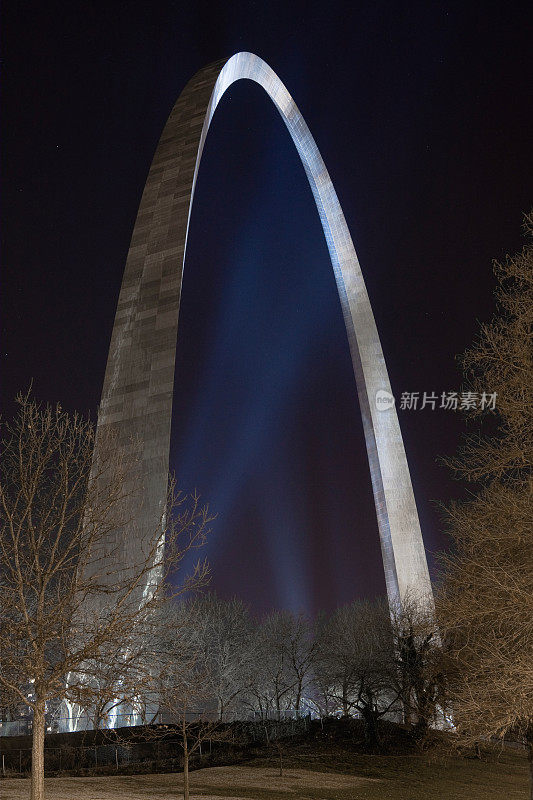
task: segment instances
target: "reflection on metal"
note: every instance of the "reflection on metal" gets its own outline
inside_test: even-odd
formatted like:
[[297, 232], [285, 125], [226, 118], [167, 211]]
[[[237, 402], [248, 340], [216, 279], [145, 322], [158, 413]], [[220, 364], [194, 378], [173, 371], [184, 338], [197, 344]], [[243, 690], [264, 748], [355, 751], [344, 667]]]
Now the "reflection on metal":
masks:
[[111, 425], [118, 431], [120, 446], [136, 452], [143, 486], [143, 502], [131, 511], [139, 524], [139, 532], [124, 554], [125, 563], [133, 563], [144, 533], [151, 533], [163, 513], [166, 496], [179, 303], [189, 221], [198, 169], [210, 123], [224, 92], [237, 80], [248, 79], [257, 82], [267, 93], [281, 115], [303, 163], [315, 199], [334, 270], [347, 331], [360, 402], [376, 508], [389, 602], [394, 605], [408, 594], [431, 601], [431, 589], [424, 548], [402, 439], [394, 404], [379, 411], [376, 406], [377, 393], [391, 393], [381, 345], [357, 256], [335, 190], [314, 140], [292, 97], [271, 68], [259, 57], [243, 51], [222, 62], [208, 66], [196, 74], [181, 93], [163, 130], [144, 190], [130, 246], [112, 336], [98, 424], [100, 429]]

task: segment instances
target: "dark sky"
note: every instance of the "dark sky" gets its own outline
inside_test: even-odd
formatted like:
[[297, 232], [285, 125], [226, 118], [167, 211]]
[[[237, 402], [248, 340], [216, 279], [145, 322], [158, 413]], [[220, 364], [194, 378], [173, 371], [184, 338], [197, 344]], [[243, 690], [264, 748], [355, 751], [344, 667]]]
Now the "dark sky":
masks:
[[[491, 261], [520, 247], [522, 214], [531, 205], [531, 14], [527, 3], [337, 2], [85, 2], [12, 2], [3, 4], [3, 121], [1, 406], [9, 414], [14, 394], [32, 380], [37, 397], [96, 415], [117, 299], [135, 215], [154, 149], [170, 109], [188, 79], [205, 64], [243, 49], [257, 53], [273, 67], [296, 100], [318, 144], [336, 188], [362, 264], [395, 393], [460, 390], [461, 376], [454, 358], [471, 343], [479, 319], [488, 319], [493, 311]], [[242, 81], [229, 90], [215, 116], [202, 161], [189, 236], [178, 344], [171, 463], [184, 490], [197, 488], [218, 515], [208, 549], [215, 588], [224, 595], [239, 594], [258, 610], [279, 607], [312, 611], [384, 592], [378, 536], [354, 379], [332, 270], [305, 174], [277, 112], [259, 86]], [[448, 546], [435, 502], [461, 494], [436, 457], [454, 452], [465, 422], [451, 411], [398, 411], [428, 554]]]

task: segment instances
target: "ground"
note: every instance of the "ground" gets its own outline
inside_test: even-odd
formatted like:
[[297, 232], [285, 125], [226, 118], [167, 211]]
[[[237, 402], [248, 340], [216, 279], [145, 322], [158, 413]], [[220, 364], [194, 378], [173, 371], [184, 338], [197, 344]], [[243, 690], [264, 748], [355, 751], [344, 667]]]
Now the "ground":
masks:
[[[274, 761], [203, 769], [191, 772], [191, 800], [353, 800], [426, 800], [433, 798], [440, 800], [519, 800], [527, 797], [527, 762], [523, 754], [504, 752], [493, 759], [480, 761], [449, 756], [380, 756], [358, 755], [350, 759], [350, 764], [306, 764], [306, 768], [288, 763], [281, 777]], [[164, 774], [50, 778], [46, 779], [47, 800], [178, 800], [183, 796], [180, 790], [182, 777], [180, 773]], [[8, 779], [0, 782], [1, 800], [25, 800], [29, 795], [29, 781], [25, 779]]]

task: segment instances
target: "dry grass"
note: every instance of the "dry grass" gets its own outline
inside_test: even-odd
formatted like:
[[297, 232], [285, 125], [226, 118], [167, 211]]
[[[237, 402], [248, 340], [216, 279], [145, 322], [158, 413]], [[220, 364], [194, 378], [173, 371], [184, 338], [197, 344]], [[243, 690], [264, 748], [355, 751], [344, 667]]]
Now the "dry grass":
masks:
[[[355, 756], [346, 775], [346, 764], [341, 772], [288, 767], [280, 778], [278, 768], [259, 763], [255, 766], [232, 766], [203, 769], [191, 773], [191, 800], [333, 800], [427, 800], [432, 797], [441, 800], [487, 800], [521, 800], [527, 796], [527, 762], [522, 754], [504, 753], [498, 759], [486, 762], [451, 757], [438, 761], [422, 756]], [[182, 797], [180, 773], [148, 775], [48, 778], [46, 782], [47, 800], [178, 800]], [[11, 779], [0, 782], [1, 800], [25, 800], [29, 795], [29, 780]]]

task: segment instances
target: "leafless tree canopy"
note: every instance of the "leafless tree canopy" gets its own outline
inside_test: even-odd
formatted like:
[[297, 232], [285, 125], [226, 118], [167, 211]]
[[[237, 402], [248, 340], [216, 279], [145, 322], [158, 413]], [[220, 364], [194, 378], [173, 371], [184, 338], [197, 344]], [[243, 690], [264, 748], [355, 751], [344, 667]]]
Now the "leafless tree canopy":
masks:
[[203, 544], [210, 518], [195, 496], [189, 502], [180, 496], [171, 482], [165, 520], [154, 520], [154, 531], [143, 540], [141, 550], [127, 567], [124, 558], [135, 522], [125, 514], [129, 493], [143, 490], [129, 481], [130, 465], [118, 455], [112, 435], [100, 437], [96, 450], [92, 424], [77, 415], [69, 415], [60, 408], [42, 407], [27, 394], [18, 397], [18, 413], [12, 423], [4, 425], [0, 471], [0, 582], [3, 620], [0, 630], [0, 686], [3, 705], [19, 701], [32, 708], [34, 745], [32, 798], [42, 798], [44, 718], [47, 703], [65, 701], [77, 708], [104, 717], [116, 702], [142, 703], [144, 680], [150, 679], [153, 644], [152, 631], [156, 614], [172, 595], [205, 581], [208, 569], [203, 563], [176, 589], [168, 580], [186, 551]]
[[[446, 512], [454, 549], [443, 558], [443, 583], [438, 605], [438, 614], [450, 655], [449, 667], [454, 704], [454, 720], [459, 729], [472, 738], [482, 736], [504, 736], [508, 731], [523, 732], [533, 746], [533, 515], [532, 510], [533, 400], [532, 328], [533, 312], [533, 249], [530, 239], [521, 252], [495, 265], [498, 311], [492, 322], [481, 326], [477, 339], [462, 359], [466, 381], [474, 391], [497, 392], [496, 418], [497, 432], [490, 436], [471, 431], [458, 457], [448, 462], [457, 476], [474, 484], [471, 500], [451, 505]], [[533, 231], [533, 218], [531, 214], [526, 220], [526, 232], [530, 238]]]
[[316, 626], [314, 660], [314, 697], [317, 708], [323, 713], [359, 714], [365, 721], [368, 740], [375, 745], [378, 737], [377, 720], [386, 717], [414, 725], [421, 735], [440, 720], [446, 703], [446, 691], [439, 635], [432, 612], [425, 607], [406, 597], [402, 605], [391, 617], [387, 604], [356, 601], [338, 609], [329, 617], [319, 617]]
[[165, 613], [163, 654], [167, 659], [166, 677], [162, 681], [167, 711], [172, 710], [175, 723], [188, 711], [191, 722], [201, 717], [221, 722], [252, 716], [265, 720], [305, 715], [311, 712], [321, 715], [357, 715], [363, 717], [372, 745], [377, 743], [377, 721], [384, 717], [412, 725], [424, 736], [429, 727], [442, 720], [446, 697], [440, 641], [433, 614], [406, 598], [401, 610], [391, 617], [387, 603], [358, 602], [339, 608], [329, 616], [323, 615], [313, 625], [305, 616], [277, 611], [255, 621], [247, 608], [239, 600], [224, 601], [210, 594], [176, 607], [171, 615]]

